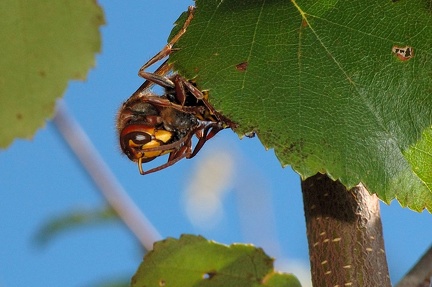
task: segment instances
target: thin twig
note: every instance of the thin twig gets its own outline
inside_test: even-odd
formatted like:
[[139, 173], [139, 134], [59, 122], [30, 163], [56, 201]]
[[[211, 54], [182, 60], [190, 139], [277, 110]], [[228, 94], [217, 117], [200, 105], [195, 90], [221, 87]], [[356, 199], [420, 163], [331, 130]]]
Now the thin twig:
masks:
[[67, 110], [64, 104], [60, 103], [57, 106], [57, 111], [53, 121], [55, 125], [66, 142], [82, 164], [84, 168], [101, 192], [107, 201], [113, 208], [128, 227], [141, 243], [146, 250], [151, 250], [154, 242], [162, 238], [160, 234], [134, 203], [127, 194], [112, 172], [108, 167], [79, 124]]
[[413, 267], [402, 279], [395, 287], [428, 287], [432, 285], [431, 279], [432, 275], [432, 245], [425, 253], [422, 257]]

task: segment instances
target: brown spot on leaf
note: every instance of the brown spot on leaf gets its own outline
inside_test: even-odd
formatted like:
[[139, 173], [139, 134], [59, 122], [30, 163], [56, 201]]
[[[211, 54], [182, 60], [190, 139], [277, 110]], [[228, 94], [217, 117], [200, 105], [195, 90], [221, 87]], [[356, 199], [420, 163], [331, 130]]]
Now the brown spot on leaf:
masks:
[[247, 71], [246, 70], [248, 66], [248, 62], [243, 62], [241, 63], [236, 65], [236, 69], [241, 72]]

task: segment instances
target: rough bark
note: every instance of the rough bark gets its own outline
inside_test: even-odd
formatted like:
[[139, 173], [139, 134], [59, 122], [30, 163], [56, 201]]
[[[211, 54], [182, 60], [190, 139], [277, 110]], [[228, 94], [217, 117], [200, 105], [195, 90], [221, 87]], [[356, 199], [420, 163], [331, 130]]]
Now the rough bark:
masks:
[[313, 287], [340, 287], [351, 286], [366, 287], [372, 286], [391, 287], [385, 253], [378, 199], [375, 195], [370, 196], [368, 192], [361, 184], [348, 191], [339, 181], [333, 181], [325, 175], [319, 174], [302, 181], [302, 188], [306, 220]]

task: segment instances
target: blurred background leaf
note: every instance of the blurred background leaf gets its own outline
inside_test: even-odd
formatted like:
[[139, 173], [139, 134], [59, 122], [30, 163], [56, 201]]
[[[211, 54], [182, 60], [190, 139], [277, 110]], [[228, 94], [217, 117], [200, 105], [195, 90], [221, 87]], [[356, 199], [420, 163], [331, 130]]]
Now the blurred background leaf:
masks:
[[5, 0], [0, 2], [0, 45], [3, 49], [0, 61], [0, 148], [5, 148], [16, 138], [30, 138], [36, 130], [44, 125], [46, 119], [52, 116], [54, 112], [55, 100], [62, 95], [70, 79], [85, 79], [87, 72], [95, 63], [95, 53], [100, 51], [101, 42], [99, 28], [104, 22], [102, 10], [95, 1], [89, 0], [66, 1], [68, 0], [50, 1], [26, 0]]
[[116, 213], [111, 207], [107, 206], [107, 207], [100, 209], [79, 210], [71, 211], [62, 215], [58, 215], [49, 221], [44, 223], [37, 233], [35, 237], [36, 243], [41, 244], [46, 244], [53, 239], [61, 234], [74, 229], [82, 228], [86, 226], [94, 226], [99, 225], [104, 223], [117, 222], [119, 219]]

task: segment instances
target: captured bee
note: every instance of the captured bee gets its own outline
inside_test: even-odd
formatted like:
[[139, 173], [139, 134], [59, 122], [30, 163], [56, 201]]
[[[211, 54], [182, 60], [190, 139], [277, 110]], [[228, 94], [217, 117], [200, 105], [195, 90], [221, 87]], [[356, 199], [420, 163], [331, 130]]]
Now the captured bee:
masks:
[[[172, 47], [184, 33], [193, 17], [194, 7], [189, 7], [189, 14], [182, 28], [165, 47], [145, 64], [140, 68], [139, 75], [146, 80], [130, 98], [122, 105], [117, 118], [117, 128], [119, 135], [121, 149], [130, 159], [138, 164], [139, 172], [143, 175], [164, 169], [184, 158], [192, 158], [197, 154], [204, 144], [221, 130], [228, 127], [235, 127], [234, 123], [221, 115], [209, 104], [207, 92], [200, 91], [193, 82], [189, 81], [177, 74], [170, 74], [173, 66], [166, 61], [153, 73], [144, 72], [148, 67], [168, 56], [172, 51]], [[149, 162], [162, 155], [169, 155], [166, 163], [146, 171], [142, 167], [143, 163]], [[155, 84], [164, 88], [164, 95], [158, 96], [149, 89]], [[192, 141], [195, 134], [197, 141], [195, 148]]]

